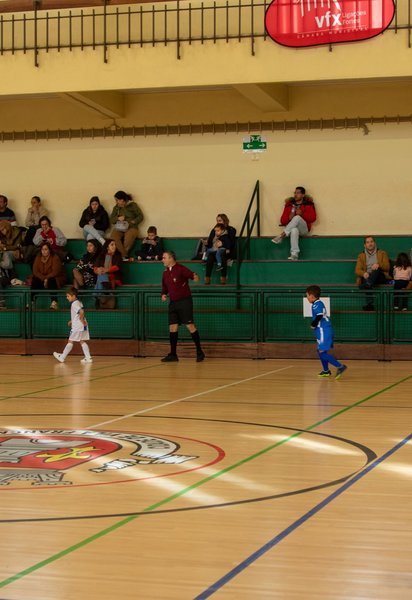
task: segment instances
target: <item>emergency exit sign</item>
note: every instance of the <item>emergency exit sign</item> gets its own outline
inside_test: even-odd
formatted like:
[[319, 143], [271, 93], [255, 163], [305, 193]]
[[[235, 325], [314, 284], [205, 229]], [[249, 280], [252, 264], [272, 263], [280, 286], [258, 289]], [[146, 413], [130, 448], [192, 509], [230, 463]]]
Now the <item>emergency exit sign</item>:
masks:
[[243, 139], [243, 152], [264, 152], [267, 148], [267, 144], [265, 140], [259, 135], [251, 135]]

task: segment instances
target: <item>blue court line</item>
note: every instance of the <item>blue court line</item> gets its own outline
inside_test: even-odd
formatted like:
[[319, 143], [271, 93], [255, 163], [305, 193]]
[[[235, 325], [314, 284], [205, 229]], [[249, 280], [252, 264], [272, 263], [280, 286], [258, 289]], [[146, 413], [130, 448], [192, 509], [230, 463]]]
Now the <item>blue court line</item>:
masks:
[[412, 433], [411, 433], [383, 455], [372, 462], [350, 480], [344, 484], [307, 512], [253, 553], [222, 577], [204, 591], [194, 598], [194, 600], [205, 600], [224, 586], [235, 577], [288, 536], [312, 517], [319, 512], [335, 499], [366, 475], [373, 469], [405, 445], [408, 441], [412, 440]]

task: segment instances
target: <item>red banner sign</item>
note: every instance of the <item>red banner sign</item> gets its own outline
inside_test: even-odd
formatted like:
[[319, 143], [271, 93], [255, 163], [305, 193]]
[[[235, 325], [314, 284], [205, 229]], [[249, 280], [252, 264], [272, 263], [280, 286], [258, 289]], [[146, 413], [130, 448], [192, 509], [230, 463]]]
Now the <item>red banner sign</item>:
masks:
[[278, 43], [290, 47], [305, 47], [325, 44], [365, 40], [381, 34], [390, 24], [393, 18], [395, 9], [394, 0], [273, 0], [266, 12], [265, 21], [266, 30], [271, 38]]

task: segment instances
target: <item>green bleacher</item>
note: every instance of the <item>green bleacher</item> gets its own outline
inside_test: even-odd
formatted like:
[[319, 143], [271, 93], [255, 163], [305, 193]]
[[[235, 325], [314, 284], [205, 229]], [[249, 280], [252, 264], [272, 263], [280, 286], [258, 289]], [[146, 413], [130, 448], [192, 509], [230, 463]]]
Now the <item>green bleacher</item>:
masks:
[[[287, 240], [279, 245], [274, 245], [268, 237], [250, 238], [250, 256], [243, 261], [240, 271], [240, 284], [245, 286], [307, 285], [314, 283], [321, 285], [355, 285], [355, 276], [354, 272], [357, 254], [363, 250], [363, 236], [314, 236], [300, 240], [301, 252], [301, 260], [294, 262], [288, 261], [289, 245]], [[160, 284], [163, 267], [162, 263], [138, 262], [123, 264], [123, 279], [125, 285], [151, 286]], [[196, 250], [198, 238], [164, 238], [165, 248], [175, 251], [178, 260], [204, 278], [204, 267], [197, 261], [190, 261]], [[399, 252], [410, 252], [412, 245], [412, 236], [376, 236], [378, 246], [388, 252], [390, 258], [394, 260]], [[75, 239], [68, 242], [68, 249], [74, 260], [65, 266], [69, 280], [76, 260], [85, 253], [85, 241]], [[23, 280], [30, 274], [30, 266], [20, 263], [16, 265], [19, 278]], [[236, 284], [236, 266], [228, 269], [228, 285]], [[219, 284], [219, 275], [213, 272], [212, 283]], [[140, 243], [137, 241], [132, 256]]]
[[[204, 287], [204, 266], [198, 261], [190, 261], [195, 252], [198, 238], [165, 238], [165, 248], [175, 250], [178, 260], [200, 275], [201, 282], [192, 284], [196, 322], [204, 341], [224, 343], [312, 343], [313, 339], [307, 320], [302, 318], [302, 301], [306, 285], [321, 284], [323, 295], [331, 296], [332, 314], [336, 341], [347, 344], [412, 344], [412, 296], [410, 292], [409, 311], [401, 313], [393, 312], [393, 290], [391, 286], [382, 286], [374, 291], [377, 310], [371, 313], [363, 313], [364, 293], [356, 288], [354, 271], [357, 254], [363, 249], [363, 236], [314, 236], [301, 240], [301, 260], [294, 262], [288, 261], [289, 245], [287, 240], [280, 245], [274, 245], [269, 237], [251, 238], [249, 252], [241, 263], [239, 286], [236, 279], [238, 265], [236, 261], [228, 270], [228, 282], [226, 286], [219, 285], [219, 273], [213, 272], [212, 286]], [[124, 285], [115, 291], [117, 302], [116, 309], [100, 311], [96, 306], [96, 292], [81, 293], [87, 312], [93, 338], [163, 342], [167, 340], [167, 305], [161, 302], [160, 289], [163, 265], [155, 262], [131, 262], [122, 264]], [[66, 337], [69, 306], [65, 298], [65, 289], [58, 291], [59, 311], [51, 311], [49, 294], [40, 291], [33, 302], [28, 286], [8, 288], [4, 293], [8, 310], [0, 312], [0, 337], [5, 338], [48, 339]], [[392, 260], [401, 251], [409, 253], [412, 246], [412, 236], [377, 236], [378, 246], [386, 250]], [[67, 247], [74, 260], [65, 265], [69, 280], [77, 259], [85, 252], [85, 240], [70, 240]], [[23, 280], [30, 274], [30, 266], [19, 262], [16, 267], [19, 278]], [[181, 328], [181, 339], [190, 339], [185, 328]]]

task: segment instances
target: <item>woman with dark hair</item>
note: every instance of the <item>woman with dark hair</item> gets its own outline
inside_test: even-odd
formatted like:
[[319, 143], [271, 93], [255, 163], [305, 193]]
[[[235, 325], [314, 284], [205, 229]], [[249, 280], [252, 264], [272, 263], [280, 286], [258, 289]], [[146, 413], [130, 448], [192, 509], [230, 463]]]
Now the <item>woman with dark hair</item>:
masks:
[[94, 196], [89, 200], [89, 205], [83, 212], [80, 220], [79, 225], [83, 230], [84, 237], [88, 240], [95, 239], [102, 245], [104, 244], [105, 240], [104, 235], [106, 230], [109, 228], [110, 224], [108, 214], [104, 207], [102, 206], [98, 197]]
[[[228, 255], [226, 259], [231, 259], [235, 258], [236, 252], [236, 229], [229, 224], [229, 219], [227, 215], [223, 213], [219, 213], [216, 218], [216, 224], [223, 224], [230, 240], [230, 246]], [[213, 238], [215, 234], [214, 227], [213, 227], [209, 235], [207, 243], [208, 248], [212, 247]]]
[[132, 200], [132, 196], [123, 191], [119, 191], [114, 195], [116, 202], [110, 217], [110, 221], [113, 226], [111, 235], [124, 261], [128, 261], [128, 255], [135, 241], [139, 234], [138, 227], [139, 223], [143, 220], [143, 213], [136, 203]]
[[39, 221], [40, 227], [36, 232], [33, 240], [34, 246], [40, 247], [44, 242], [48, 243], [53, 252], [58, 255], [61, 260], [64, 261], [66, 257], [66, 251], [65, 247], [67, 243], [67, 240], [61, 230], [56, 227], [52, 226], [50, 219], [46, 216], [42, 216]]
[[96, 280], [95, 289], [113, 289], [117, 286], [122, 285], [121, 271], [122, 263], [122, 258], [120, 252], [117, 250], [115, 241], [111, 239], [107, 239], [95, 263], [94, 272], [97, 278]]
[[[412, 268], [409, 256], [405, 253], [399, 253], [395, 261], [393, 270], [394, 290], [405, 290], [409, 288], [412, 278]], [[405, 293], [394, 293], [394, 310], [408, 311], [408, 295]]]
[[[43, 242], [40, 247], [40, 252], [36, 257], [34, 261], [32, 271], [33, 273], [31, 287], [32, 290], [40, 290], [44, 289], [53, 290], [60, 289], [66, 282], [66, 277], [62, 263], [59, 257], [53, 250], [48, 242]], [[50, 308], [54, 310], [58, 310], [57, 297], [55, 294], [51, 296], [51, 303]]]
[[[219, 213], [216, 218], [216, 224], [212, 229], [206, 242], [205, 247], [206, 270], [205, 283], [206, 285], [210, 284], [210, 279], [214, 263], [216, 259], [216, 253], [211, 253], [217, 244], [224, 249], [221, 256], [221, 263], [219, 269], [221, 271], [220, 282], [224, 285], [227, 281], [227, 269], [228, 261], [231, 261], [236, 257], [236, 229], [229, 224], [229, 219], [227, 215], [223, 213]], [[222, 239], [220, 243], [216, 238], [216, 226], [222, 226], [224, 229], [221, 236]], [[231, 262], [228, 264], [231, 266]]]
[[101, 247], [99, 243], [96, 239], [91, 239], [87, 241], [86, 248], [87, 251], [80, 260], [77, 265], [73, 270], [73, 286], [77, 289], [85, 288], [88, 289], [94, 289], [96, 282], [97, 276], [94, 271], [97, 258], [101, 250]]

